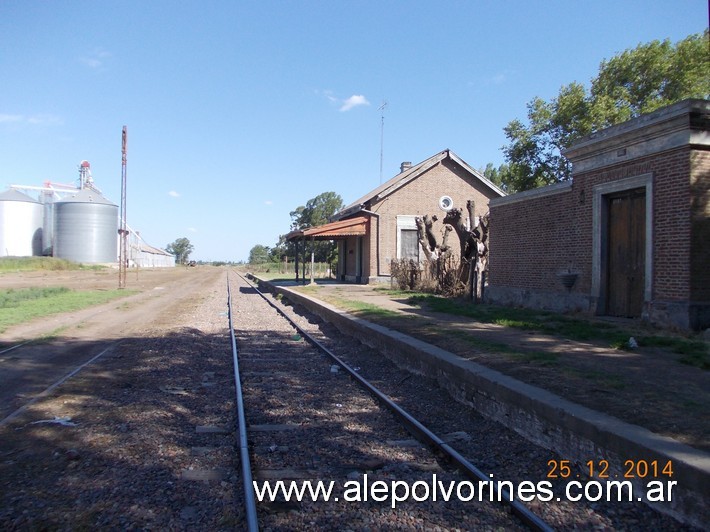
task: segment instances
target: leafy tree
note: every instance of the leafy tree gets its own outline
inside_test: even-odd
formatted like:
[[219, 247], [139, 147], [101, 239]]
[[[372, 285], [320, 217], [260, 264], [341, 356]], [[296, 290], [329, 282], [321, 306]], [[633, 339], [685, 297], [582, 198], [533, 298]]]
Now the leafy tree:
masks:
[[249, 257], [249, 263], [253, 265], [259, 264], [263, 264], [269, 261], [269, 247], [257, 244], [250, 250]]
[[595, 131], [630, 119], [687, 98], [710, 98], [710, 68], [709, 35], [707, 31], [703, 34], [691, 35], [674, 46], [667, 40], [642, 44], [601, 63], [599, 73], [592, 79], [589, 93], [581, 83], [574, 82], [562, 87], [557, 96], [548, 102], [536, 97], [527, 104], [527, 124], [514, 119], [503, 129], [511, 144], [503, 148], [507, 163], [496, 170], [503, 188], [510, 192], [521, 191], [569, 179], [571, 175], [571, 168], [568, 160], [560, 153], [581, 138]]
[[308, 201], [305, 206], [300, 206], [290, 213], [292, 221], [292, 228], [296, 230], [300, 230], [321, 225], [328, 223], [330, 217], [343, 207], [343, 202], [340, 196], [334, 192], [325, 192]]
[[174, 255], [178, 264], [184, 264], [188, 262], [190, 254], [194, 251], [194, 247], [188, 239], [184, 237], [177, 239], [166, 247], [166, 251]]
[[166, 251], [169, 253], [174, 255], [178, 264], [184, 264], [188, 262], [189, 256], [195, 248], [186, 237], [176, 239], [173, 243], [166, 245]]
[[[302, 230], [328, 223], [330, 217], [343, 207], [342, 197], [334, 192], [325, 192], [308, 201], [305, 206], [300, 206], [290, 213], [292, 221], [291, 226], [292, 230]], [[315, 243], [314, 248], [314, 254], [316, 262], [325, 262], [332, 263], [337, 256], [337, 246], [332, 242], [320, 241]]]
[[478, 169], [487, 179], [500, 188], [506, 191], [507, 185], [503, 181], [504, 176], [509, 172], [508, 165], [504, 164], [497, 168], [494, 167], [493, 163], [488, 163], [484, 169]]

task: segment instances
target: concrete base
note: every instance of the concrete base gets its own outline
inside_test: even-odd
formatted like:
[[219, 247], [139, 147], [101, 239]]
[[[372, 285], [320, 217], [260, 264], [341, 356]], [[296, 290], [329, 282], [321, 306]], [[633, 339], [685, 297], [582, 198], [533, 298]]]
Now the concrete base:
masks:
[[572, 312], [589, 313], [591, 308], [590, 299], [587, 295], [571, 292], [531, 290], [494, 286], [487, 286], [486, 291], [486, 301], [495, 304], [517, 307], [535, 308], [557, 312]]

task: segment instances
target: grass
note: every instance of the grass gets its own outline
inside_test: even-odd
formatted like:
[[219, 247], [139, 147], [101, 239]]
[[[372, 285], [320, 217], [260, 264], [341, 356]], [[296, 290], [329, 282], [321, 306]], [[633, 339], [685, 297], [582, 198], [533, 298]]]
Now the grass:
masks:
[[0, 257], [0, 273], [24, 271], [35, 271], [39, 270], [50, 271], [83, 270], [101, 270], [107, 267], [100, 265], [86, 265], [62, 259], [50, 257]]
[[33, 288], [0, 290], [0, 332], [4, 332], [8, 327], [53, 314], [74, 311], [130, 295], [135, 292], [123, 290], [103, 290], [81, 291], [71, 290], [65, 287], [50, 287], [48, 288]]
[[586, 381], [594, 382], [603, 389], [622, 390], [626, 388], [626, 384], [621, 376], [602, 371], [588, 370], [583, 370], [566, 367], [562, 370], [569, 375], [582, 379]]
[[660, 347], [681, 355], [679, 362], [710, 370], [710, 356], [706, 342], [673, 335], [661, 336], [628, 331], [613, 324], [572, 317], [550, 312], [483, 304], [475, 305], [465, 301], [444, 298], [427, 294], [388, 291], [393, 295], [406, 295], [410, 304], [417, 306], [425, 306], [431, 310], [447, 314], [467, 317], [483, 323], [491, 323], [509, 327], [540, 332], [578, 341], [588, 341], [593, 340], [606, 342], [612, 347], [619, 349], [628, 349], [628, 340], [632, 335], [641, 347]]
[[312, 286], [307, 285], [298, 287], [298, 291], [316, 297], [353, 314], [364, 319], [396, 319], [401, 320], [406, 318], [397, 312], [384, 309], [376, 305], [355, 300], [348, 299], [335, 296], [327, 296], [319, 292], [319, 286]]
[[[679, 355], [678, 362], [710, 371], [710, 351], [706, 342], [669, 334], [664, 336], [645, 334], [641, 331], [628, 331], [614, 324], [570, 316], [552, 312], [484, 304], [476, 305], [461, 299], [451, 299], [426, 293], [396, 290], [385, 288], [374, 289], [389, 296], [406, 298], [408, 304], [446, 314], [467, 317], [482, 323], [491, 323], [507, 327], [538, 332], [577, 341], [601, 341], [616, 349], [629, 350], [628, 339], [633, 336], [640, 347], [656, 347], [665, 349]], [[347, 292], [342, 291], [343, 297], [329, 296], [319, 292], [318, 286], [299, 286], [298, 290], [314, 296], [363, 318], [397, 320], [414, 319], [376, 306], [347, 299]], [[556, 358], [546, 355], [525, 353], [518, 356], [522, 360], [543, 365], [550, 365], [556, 363]], [[499, 344], [494, 350], [502, 353], [504, 351]]]

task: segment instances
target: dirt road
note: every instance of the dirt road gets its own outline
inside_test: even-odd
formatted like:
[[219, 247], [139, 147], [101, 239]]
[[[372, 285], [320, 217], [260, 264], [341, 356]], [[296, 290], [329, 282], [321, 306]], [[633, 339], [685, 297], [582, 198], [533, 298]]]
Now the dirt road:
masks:
[[[0, 334], [0, 344], [6, 347], [30, 340], [37, 342], [0, 354], [0, 420], [5, 417], [72, 370], [123, 339], [162, 334], [169, 330], [176, 317], [205, 298], [221, 276], [225, 276], [225, 269], [206, 266], [195, 268], [178, 268], [132, 271], [127, 275], [127, 296], [105, 304], [70, 313], [57, 314], [13, 327]], [[0, 288], [20, 288], [34, 286], [63, 286], [74, 289], [95, 289], [104, 290], [117, 288], [118, 280], [116, 271], [96, 271], [30, 272], [1, 275]], [[225, 280], [225, 310], [226, 306], [226, 284]]]

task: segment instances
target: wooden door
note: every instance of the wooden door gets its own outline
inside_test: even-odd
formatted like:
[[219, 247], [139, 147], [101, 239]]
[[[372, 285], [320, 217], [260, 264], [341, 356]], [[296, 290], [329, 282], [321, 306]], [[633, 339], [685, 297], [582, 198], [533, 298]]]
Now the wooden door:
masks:
[[608, 243], [607, 286], [607, 314], [612, 316], [629, 317], [641, 317], [644, 299], [645, 277], [645, 204], [645, 187], [607, 196], [608, 206]]

